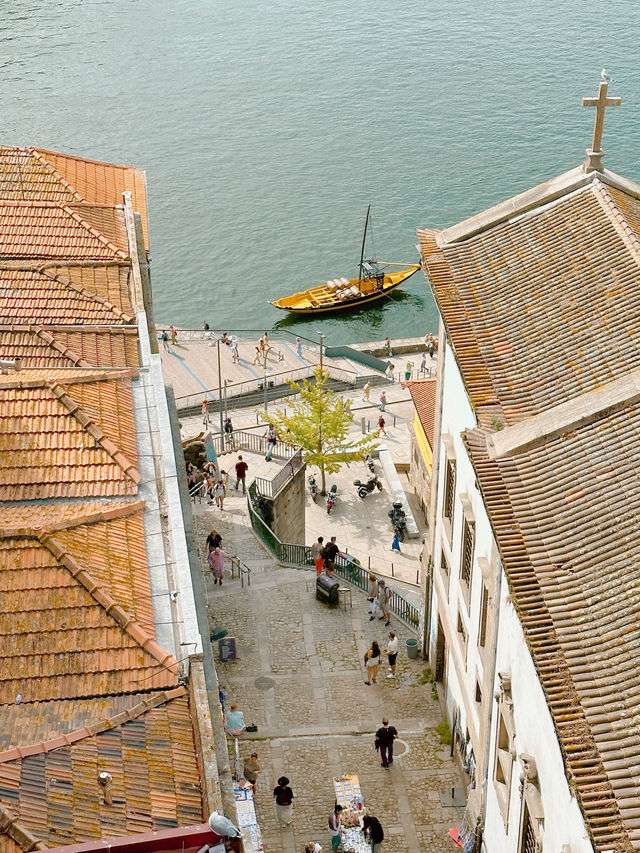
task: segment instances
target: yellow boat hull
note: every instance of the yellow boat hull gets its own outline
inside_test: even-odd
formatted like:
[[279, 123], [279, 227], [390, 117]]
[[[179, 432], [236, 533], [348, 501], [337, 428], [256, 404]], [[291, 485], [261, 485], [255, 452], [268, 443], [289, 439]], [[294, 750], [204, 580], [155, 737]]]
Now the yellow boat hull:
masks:
[[381, 299], [386, 296], [420, 269], [420, 265], [416, 265], [385, 275], [382, 288], [378, 288], [374, 282], [367, 280], [352, 279], [341, 289], [346, 290], [354, 287], [358, 289], [358, 295], [349, 295], [341, 297], [327, 285], [323, 285], [271, 302], [274, 307], [299, 314], [310, 314], [331, 312], [359, 307]]

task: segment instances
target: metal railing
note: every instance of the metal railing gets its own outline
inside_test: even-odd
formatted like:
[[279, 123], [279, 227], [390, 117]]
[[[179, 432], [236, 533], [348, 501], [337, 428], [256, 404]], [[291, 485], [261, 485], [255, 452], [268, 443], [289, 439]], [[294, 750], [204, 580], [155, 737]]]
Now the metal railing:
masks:
[[302, 451], [298, 450], [287, 461], [274, 478], [270, 479], [259, 477], [255, 477], [255, 483], [259, 494], [263, 496], [272, 498], [276, 496], [283, 486], [290, 481], [293, 477], [305, 464], [302, 455]]
[[[305, 367], [293, 368], [273, 373], [269, 371], [266, 376], [266, 381], [269, 389], [286, 386], [290, 382], [298, 382], [306, 378], [312, 377], [314, 369], [319, 365], [311, 363]], [[223, 403], [228, 399], [253, 394], [258, 395], [264, 391], [265, 376], [260, 376], [233, 383], [229, 383], [222, 389], [223, 397]], [[189, 394], [176, 397], [176, 407], [179, 413], [201, 408], [203, 398], [208, 400], [210, 404], [219, 404], [219, 393], [218, 388], [212, 388]], [[344, 383], [353, 387], [361, 387], [367, 379], [374, 385], [373, 376], [365, 377], [353, 371], [324, 364], [323, 368], [332, 380]], [[211, 414], [211, 419], [216, 415]]]
[[247, 586], [251, 586], [251, 569], [241, 560], [237, 556], [229, 555], [229, 561], [231, 564], [232, 579], [238, 576], [241, 582], [241, 586], [244, 588], [246, 578]]
[[[249, 486], [247, 499], [249, 514], [254, 532], [265, 545], [278, 562], [299, 567], [309, 567], [313, 565], [309, 546], [282, 542], [261, 516], [257, 505], [259, 496], [255, 483]], [[339, 578], [364, 591], [368, 590], [368, 570], [356, 559], [347, 554], [343, 557], [338, 556], [335, 562], [334, 572]], [[417, 631], [419, 622], [419, 610], [398, 592], [391, 590], [390, 611], [413, 631]]]

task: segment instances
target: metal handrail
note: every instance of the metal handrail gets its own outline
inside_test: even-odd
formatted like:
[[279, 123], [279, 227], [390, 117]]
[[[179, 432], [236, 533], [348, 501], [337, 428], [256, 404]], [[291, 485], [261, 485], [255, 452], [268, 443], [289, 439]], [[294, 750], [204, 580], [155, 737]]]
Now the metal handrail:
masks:
[[[247, 498], [249, 514], [254, 532], [279, 562], [300, 567], [307, 567], [313, 564], [309, 546], [282, 542], [260, 515], [256, 505], [259, 497], [255, 481], [249, 486]], [[362, 590], [368, 590], [368, 570], [362, 566], [358, 560], [346, 554], [344, 557], [338, 556], [335, 562], [334, 572], [341, 579]], [[417, 631], [419, 623], [419, 609], [395, 590], [391, 590], [390, 611], [413, 631]]]
[[273, 479], [268, 479], [260, 477], [255, 477], [255, 482], [260, 495], [271, 498], [275, 497], [285, 484], [289, 482], [293, 477], [304, 465], [304, 461], [301, 450], [297, 450], [279, 471]]
[[246, 576], [247, 582], [247, 586], [251, 586], [251, 568], [247, 565], [235, 555], [229, 555], [229, 559], [232, 567], [232, 578], [234, 578], [236, 568], [240, 579], [242, 588], [244, 588], [244, 581]]

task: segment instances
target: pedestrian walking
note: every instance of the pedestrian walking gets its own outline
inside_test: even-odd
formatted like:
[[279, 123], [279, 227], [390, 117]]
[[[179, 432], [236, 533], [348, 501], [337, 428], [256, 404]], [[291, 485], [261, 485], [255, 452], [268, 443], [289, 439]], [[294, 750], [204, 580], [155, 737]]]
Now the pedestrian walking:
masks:
[[363, 387], [363, 400], [367, 402], [370, 402], [370, 397], [371, 385], [370, 381], [367, 381]]
[[384, 834], [383, 829], [378, 819], [372, 815], [365, 815], [362, 822], [362, 826], [365, 839], [371, 843], [371, 849], [372, 853], [379, 853], [381, 850], [381, 845], [384, 839]]
[[394, 631], [389, 632], [389, 639], [387, 647], [387, 653], [389, 664], [389, 672], [386, 678], [395, 678], [396, 672], [396, 665], [398, 650], [398, 639]]
[[244, 777], [253, 787], [255, 793], [257, 782], [257, 775], [262, 772], [262, 768], [258, 761], [258, 754], [254, 752], [244, 763], [243, 769]]
[[325, 538], [321, 536], [312, 544], [310, 551], [310, 555], [314, 562], [316, 571], [318, 575], [321, 574], [323, 566], [323, 559], [322, 554], [324, 547], [323, 543]]
[[257, 345], [255, 348], [255, 352], [253, 361], [253, 365], [260, 365], [261, 363], [261, 351], [260, 349]]
[[390, 625], [391, 614], [390, 612], [391, 590], [386, 584], [385, 580], [380, 580], [378, 583], [377, 610], [381, 615], [377, 618], [385, 620], [386, 627]]
[[298, 357], [302, 358], [302, 345], [301, 340], [299, 336], [296, 336], [296, 350]]
[[341, 826], [341, 813], [343, 809], [342, 805], [336, 804], [328, 819], [328, 830], [331, 838], [332, 850], [335, 853], [339, 848], [341, 841], [341, 834], [340, 830]]
[[379, 432], [384, 435], [387, 436], [386, 429], [385, 431], [385, 426], [386, 422], [384, 418], [381, 413], [378, 420], [378, 424]]
[[265, 331], [263, 338], [265, 348], [269, 348], [270, 344], [270, 340], [269, 337], [268, 332]]
[[428, 344], [427, 344], [429, 356], [430, 358], [434, 358], [433, 357], [435, 349], [435, 342], [433, 337], [434, 336], [430, 334]]
[[293, 803], [294, 795], [289, 785], [289, 780], [285, 775], [278, 779], [277, 787], [274, 788], [273, 795], [275, 799], [277, 815], [280, 822], [283, 826], [287, 826], [292, 822], [293, 816]]
[[329, 543], [325, 547], [322, 552], [324, 570], [328, 576], [332, 576], [335, 564], [335, 560], [337, 556], [344, 556], [340, 551], [337, 545], [335, 536], [332, 536]]
[[230, 417], [225, 418], [224, 426], [225, 442], [227, 449], [234, 449], [234, 435], [233, 437], [234, 429]]
[[377, 730], [375, 737], [375, 746], [377, 751], [379, 749], [381, 757], [381, 766], [386, 767], [393, 763], [393, 744], [398, 735], [397, 731], [394, 726], [389, 726], [389, 722], [387, 718], [383, 718], [382, 723], [382, 727]]
[[322, 853], [323, 849], [320, 844], [314, 842], [310, 842], [305, 846], [304, 853]]
[[221, 547], [222, 539], [219, 533], [215, 529], [210, 532], [207, 538], [206, 543], [209, 552], [213, 550], [218, 547]]
[[387, 399], [385, 390], [384, 392], [383, 390], [380, 396], [380, 409], [383, 413], [384, 412], [387, 404]]
[[218, 584], [222, 585], [224, 574], [224, 558], [228, 555], [218, 546], [209, 552], [208, 562], [214, 577], [214, 584]]
[[426, 353], [423, 353], [422, 355], [420, 367], [420, 372], [423, 376], [426, 371]]
[[214, 490], [215, 504], [222, 510], [223, 508], [224, 500], [226, 493], [225, 483], [221, 480], [217, 480], [219, 481], [215, 485]]
[[272, 460], [272, 456], [277, 442], [277, 434], [275, 428], [272, 424], [269, 424], [265, 436], [267, 444], [267, 449], [265, 457], [265, 460], [269, 462]]
[[389, 357], [393, 357], [393, 353], [391, 341], [389, 337], [385, 337], [385, 346], [387, 350], [387, 354]]
[[385, 374], [390, 381], [394, 383], [394, 375], [393, 377], [394, 369], [394, 365], [391, 361], [387, 361], [387, 366], [385, 372]]
[[242, 490], [243, 494], [246, 494], [246, 473], [249, 467], [247, 463], [243, 459], [242, 455], [238, 455], [238, 460], [235, 465], [236, 477], [236, 490], [239, 490], [240, 482], [242, 485]]
[[169, 336], [166, 330], [162, 331], [161, 340], [162, 341], [164, 350], [168, 352], [170, 351], [169, 344]]
[[364, 658], [367, 670], [367, 678], [364, 684], [369, 685], [376, 682], [380, 660], [380, 649], [378, 643], [374, 640], [364, 656]]
[[412, 361], [408, 361], [405, 367], [405, 381], [409, 381], [412, 377], [412, 376], [414, 365]]
[[239, 355], [238, 342], [237, 338], [234, 337], [232, 340], [231, 353], [232, 351], [232, 363], [239, 363], [240, 359]]
[[369, 576], [367, 601], [369, 602], [370, 621], [374, 621], [377, 603], [378, 585], [376, 576], [372, 573]]
[[171, 341], [172, 345], [176, 345], [177, 341], [177, 330], [174, 325], [170, 325], [170, 331]]
[[205, 398], [202, 403], [201, 410], [203, 420], [203, 424], [206, 429], [209, 425], [210, 419], [208, 400]]
[[401, 552], [400, 543], [400, 539], [398, 531], [396, 530], [393, 538], [391, 550], [397, 552]]

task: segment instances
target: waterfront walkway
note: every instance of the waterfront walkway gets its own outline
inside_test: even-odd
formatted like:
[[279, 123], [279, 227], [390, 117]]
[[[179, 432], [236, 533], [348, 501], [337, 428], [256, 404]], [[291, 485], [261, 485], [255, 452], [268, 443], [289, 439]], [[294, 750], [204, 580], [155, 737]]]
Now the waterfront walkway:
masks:
[[[359, 775], [367, 810], [379, 818], [385, 830], [384, 853], [404, 853], [408, 850], [444, 853], [453, 847], [446, 831], [460, 822], [462, 810], [442, 805], [441, 796], [464, 783], [436, 729], [442, 717], [438, 702], [432, 698], [431, 685], [418, 683], [425, 663], [408, 660], [405, 645], [407, 630], [397, 622], [392, 625], [400, 637], [397, 680], [387, 679], [387, 664], [381, 667], [377, 685], [365, 686], [363, 654], [373, 638], [385, 649], [388, 630], [381, 621], [369, 622], [365, 595], [353, 590], [353, 608], [331, 610], [314, 599], [315, 572], [278, 567], [250, 532], [244, 498], [232, 493], [222, 513], [201, 503], [195, 507], [196, 526], [203, 559], [205, 534], [214, 527], [223, 535], [223, 548], [240, 556], [252, 569], [250, 586], [241, 587], [238, 580], [225, 580], [223, 587], [214, 586], [208, 571], [204, 570], [211, 628], [223, 626], [238, 640], [239, 660], [216, 665], [228, 703], [236, 702], [259, 731], [241, 736], [241, 756], [257, 751], [264, 770], [259, 779], [256, 804], [267, 853], [299, 853], [310, 839], [321, 843], [325, 851], [331, 850], [326, 821], [334, 801], [332, 777], [350, 772]], [[383, 769], [373, 746], [374, 734], [385, 714], [400, 733], [394, 764], [390, 770]], [[293, 824], [284, 830], [277, 825], [272, 790], [279, 776], [286, 773], [296, 796]]]

